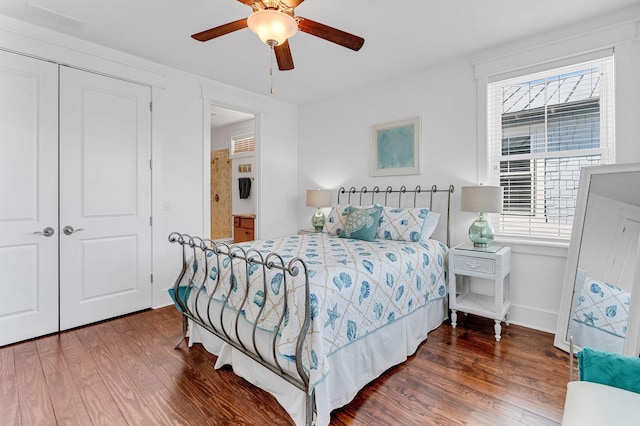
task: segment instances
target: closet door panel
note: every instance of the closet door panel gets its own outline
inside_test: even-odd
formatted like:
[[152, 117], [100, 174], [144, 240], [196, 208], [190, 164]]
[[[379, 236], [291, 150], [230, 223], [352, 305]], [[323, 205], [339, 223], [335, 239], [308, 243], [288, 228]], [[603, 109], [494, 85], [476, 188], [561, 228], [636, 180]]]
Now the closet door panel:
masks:
[[150, 164], [150, 88], [140, 85], [73, 69], [61, 68], [60, 85], [60, 200], [61, 246], [60, 265], [60, 312], [61, 330], [150, 307], [151, 299]]
[[58, 116], [58, 65], [10, 53], [0, 51], [0, 161], [0, 346], [58, 331]]

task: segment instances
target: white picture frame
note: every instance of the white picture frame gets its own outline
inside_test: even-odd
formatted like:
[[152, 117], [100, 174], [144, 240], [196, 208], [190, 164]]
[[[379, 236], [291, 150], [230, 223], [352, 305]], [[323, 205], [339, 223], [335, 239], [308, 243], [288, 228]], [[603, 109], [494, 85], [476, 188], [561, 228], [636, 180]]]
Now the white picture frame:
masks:
[[370, 171], [371, 176], [413, 175], [420, 174], [421, 146], [421, 121], [419, 116], [403, 120], [380, 124], [372, 125], [372, 137]]

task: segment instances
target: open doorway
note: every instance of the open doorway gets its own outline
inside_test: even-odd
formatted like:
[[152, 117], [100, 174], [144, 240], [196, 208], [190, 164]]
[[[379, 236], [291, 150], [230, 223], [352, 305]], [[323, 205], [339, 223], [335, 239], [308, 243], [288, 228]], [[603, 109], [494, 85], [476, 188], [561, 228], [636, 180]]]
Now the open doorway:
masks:
[[210, 180], [211, 232], [210, 239], [215, 240], [220, 240], [240, 242], [254, 239], [254, 228], [256, 205], [254, 184], [256, 163], [255, 158], [255, 115], [215, 105], [211, 105], [211, 158], [210, 163], [211, 171]]

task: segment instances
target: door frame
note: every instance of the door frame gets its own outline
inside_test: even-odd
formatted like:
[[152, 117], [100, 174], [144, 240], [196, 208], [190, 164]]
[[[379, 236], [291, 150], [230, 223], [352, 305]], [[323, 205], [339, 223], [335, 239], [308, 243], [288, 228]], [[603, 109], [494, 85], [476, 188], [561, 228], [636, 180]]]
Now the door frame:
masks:
[[[260, 221], [260, 217], [259, 213], [260, 207], [259, 199], [260, 183], [258, 176], [260, 168], [260, 140], [261, 126], [260, 113], [257, 111], [217, 101], [209, 97], [203, 91], [203, 137], [202, 154], [203, 186], [202, 191], [203, 219], [202, 223], [203, 235], [211, 235], [210, 219], [211, 211], [210, 205], [211, 191], [211, 186], [210, 182], [211, 176], [210, 168], [211, 148], [211, 106], [216, 106], [249, 114], [254, 115], [254, 136], [255, 140], [254, 165], [256, 172], [256, 178], [252, 185], [252, 193], [256, 200], [254, 207], [256, 215], [255, 225], [255, 236], [259, 239]], [[233, 214], [233, 197], [232, 199], [232, 216]]]

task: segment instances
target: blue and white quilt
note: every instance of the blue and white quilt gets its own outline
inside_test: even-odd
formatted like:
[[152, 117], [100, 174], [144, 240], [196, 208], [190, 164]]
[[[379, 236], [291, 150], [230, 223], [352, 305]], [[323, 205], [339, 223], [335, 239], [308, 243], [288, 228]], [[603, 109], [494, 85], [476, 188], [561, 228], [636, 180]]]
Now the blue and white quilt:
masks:
[[[434, 240], [419, 242], [375, 240], [371, 242], [342, 238], [324, 233], [314, 233], [297, 236], [239, 244], [244, 250], [255, 250], [265, 256], [272, 252], [278, 253], [286, 264], [295, 257], [301, 258], [307, 265], [310, 284], [311, 328], [305, 341], [303, 364], [310, 376], [311, 389], [329, 373], [326, 358], [333, 353], [386, 325], [446, 296], [445, 267], [446, 245]], [[249, 321], [254, 322], [262, 308], [258, 327], [271, 331], [275, 330], [281, 312], [273, 305], [279, 303], [276, 298], [283, 289], [283, 276], [279, 273], [269, 275], [267, 280], [268, 290], [265, 295], [262, 282], [262, 267], [248, 267], [250, 290], [242, 314]], [[219, 273], [222, 283], [213, 298], [220, 301], [226, 300], [230, 306], [240, 306], [245, 296], [244, 285], [246, 272], [238, 268], [239, 263], [224, 257], [220, 265], [213, 261], [209, 262], [205, 292], [211, 292]], [[295, 345], [304, 320], [304, 281], [296, 277], [288, 286], [288, 308], [278, 344], [280, 354], [291, 361], [295, 358]], [[204, 271], [191, 261], [190, 270], [195, 271], [194, 283], [202, 283]], [[233, 266], [235, 277], [229, 272]]]
[[573, 321], [592, 327], [596, 328], [616, 336], [624, 338], [626, 334], [627, 326], [627, 321], [630, 303], [631, 294], [613, 285], [587, 277], [578, 298], [573, 318]]

